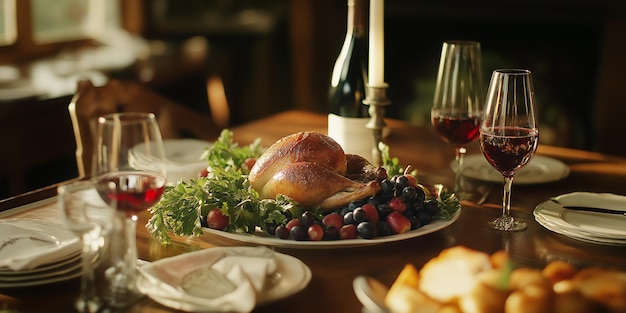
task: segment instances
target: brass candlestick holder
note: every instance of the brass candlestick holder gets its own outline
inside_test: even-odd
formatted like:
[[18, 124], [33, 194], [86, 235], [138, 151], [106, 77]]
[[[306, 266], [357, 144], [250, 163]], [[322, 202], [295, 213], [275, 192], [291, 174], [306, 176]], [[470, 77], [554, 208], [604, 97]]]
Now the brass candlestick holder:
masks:
[[386, 92], [389, 84], [385, 83], [383, 85], [373, 86], [368, 86], [366, 99], [362, 101], [364, 104], [369, 105], [369, 110], [370, 119], [366, 126], [367, 128], [372, 130], [374, 143], [374, 146], [372, 150], [372, 160], [378, 167], [383, 165], [380, 143], [382, 143], [382, 135], [383, 129], [387, 126], [384, 120], [385, 110], [385, 106], [389, 105], [392, 102], [386, 98]]

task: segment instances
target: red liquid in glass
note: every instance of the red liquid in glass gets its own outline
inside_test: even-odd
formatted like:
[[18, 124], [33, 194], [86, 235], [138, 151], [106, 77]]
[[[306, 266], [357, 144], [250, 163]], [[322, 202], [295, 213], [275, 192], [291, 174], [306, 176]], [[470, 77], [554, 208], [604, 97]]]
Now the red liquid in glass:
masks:
[[505, 176], [510, 176], [514, 174], [526, 165], [530, 160], [536, 150], [538, 142], [538, 133], [536, 130], [518, 127], [495, 127], [493, 128], [483, 129], [480, 134], [480, 143], [482, 151], [488, 162], [497, 170]]
[[459, 115], [433, 115], [431, 121], [434, 128], [437, 132], [446, 142], [458, 145], [463, 145], [473, 141], [478, 137], [479, 134], [480, 118], [477, 116]]
[[[110, 204], [115, 200], [117, 202], [116, 209], [124, 212], [128, 215], [133, 215], [147, 209], [159, 201], [163, 193], [166, 180], [164, 177], [144, 172], [132, 171], [126, 172], [114, 172], [103, 176], [98, 179], [98, 191], [103, 200]], [[115, 188], [109, 187], [114, 185], [109, 182], [114, 182]]]

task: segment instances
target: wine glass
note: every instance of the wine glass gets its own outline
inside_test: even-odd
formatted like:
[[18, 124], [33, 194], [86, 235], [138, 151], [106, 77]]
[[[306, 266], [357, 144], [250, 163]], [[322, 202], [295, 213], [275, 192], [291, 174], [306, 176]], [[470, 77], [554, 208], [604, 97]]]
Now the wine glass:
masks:
[[447, 142], [455, 146], [456, 173], [454, 190], [459, 199], [471, 199], [474, 195], [464, 187], [462, 179], [463, 165], [463, 158], [466, 152], [466, 145], [478, 138], [484, 100], [483, 79], [480, 43], [475, 41], [444, 41], [442, 48], [433, 105], [431, 111], [431, 123], [438, 134]]
[[[117, 249], [123, 251], [123, 261], [114, 264], [104, 272], [112, 286], [110, 306], [122, 307], [135, 301], [141, 296], [136, 287], [136, 266], [137, 262], [136, 239], [136, 227], [137, 215], [158, 202], [163, 193], [166, 182], [166, 161], [161, 134], [154, 113], [116, 113], [99, 117], [97, 121], [97, 143], [95, 149], [95, 175], [100, 196], [108, 203], [115, 203], [117, 221], [124, 226], [118, 229], [123, 235], [122, 246], [118, 247], [119, 242], [112, 242]], [[116, 235], [115, 231], [112, 236]]]
[[504, 191], [502, 205], [502, 215], [489, 223], [493, 229], [505, 231], [517, 231], [526, 229], [526, 222], [510, 216], [511, 196], [511, 191], [514, 175], [524, 167], [531, 160], [537, 149], [539, 134], [537, 124], [536, 107], [531, 72], [524, 69], [500, 69], [493, 72], [488, 90], [485, 114], [480, 129], [480, 146], [484, 156], [491, 165], [504, 176]]
[[83, 245], [82, 252], [82, 278], [80, 295], [75, 304], [76, 309], [80, 312], [98, 312], [104, 305], [98, 294], [94, 271], [94, 261], [99, 259], [98, 254], [104, 242], [104, 236], [110, 229], [114, 212], [113, 208], [102, 200], [97, 191], [95, 184], [91, 181], [78, 181], [57, 187], [59, 205], [64, 223], [68, 229], [76, 234], [80, 239]]

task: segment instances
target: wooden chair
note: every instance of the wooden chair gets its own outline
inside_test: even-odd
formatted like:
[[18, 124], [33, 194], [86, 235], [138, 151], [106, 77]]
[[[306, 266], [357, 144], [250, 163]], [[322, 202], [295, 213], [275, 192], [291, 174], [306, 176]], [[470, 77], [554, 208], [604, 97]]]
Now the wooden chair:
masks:
[[97, 117], [107, 114], [118, 112], [151, 112], [156, 115], [163, 139], [188, 137], [206, 140], [214, 140], [219, 136], [220, 128], [215, 125], [211, 118], [164, 97], [137, 83], [115, 80], [111, 80], [102, 86], [94, 86], [90, 80], [82, 80], [77, 83], [77, 90], [68, 107], [76, 143], [76, 158], [79, 177], [87, 177], [92, 175], [93, 147], [95, 140], [96, 121]]

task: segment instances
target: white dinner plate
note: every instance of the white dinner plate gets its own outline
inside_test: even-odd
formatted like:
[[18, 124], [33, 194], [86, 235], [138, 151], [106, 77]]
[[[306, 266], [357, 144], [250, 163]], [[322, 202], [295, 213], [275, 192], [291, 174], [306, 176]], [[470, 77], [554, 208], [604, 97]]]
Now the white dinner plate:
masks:
[[535, 220], [541, 225], [547, 229], [554, 232], [565, 236], [573, 239], [589, 243], [607, 245], [612, 245], [621, 246], [626, 245], [626, 240], [620, 239], [598, 237], [591, 234], [587, 234], [582, 232], [570, 230], [552, 222], [542, 216], [535, 215]]
[[35, 275], [40, 273], [44, 273], [51, 272], [60, 267], [65, 266], [72, 263], [81, 263], [81, 251], [78, 251], [73, 254], [68, 255], [66, 259], [59, 260], [59, 261], [46, 264], [40, 266], [32, 269], [28, 269], [17, 271], [11, 270], [7, 268], [0, 269], [0, 278], [7, 276], [22, 276]]
[[[535, 155], [531, 161], [521, 170], [515, 176], [512, 184], [532, 184], [552, 182], [560, 180], [568, 176], [570, 171], [568, 166], [564, 163], [558, 160], [548, 157], [540, 155]], [[467, 177], [479, 180], [500, 183], [504, 181], [502, 175], [490, 165], [482, 154], [474, 154], [464, 156], [463, 175]], [[456, 161], [452, 161], [450, 166], [454, 172], [458, 171]]]
[[246, 234], [229, 232], [207, 228], [202, 228], [206, 233], [213, 234], [221, 237], [243, 242], [275, 247], [305, 249], [328, 249], [367, 246], [399, 241], [417, 237], [432, 233], [447, 227], [456, 221], [459, 217], [461, 213], [461, 207], [452, 216], [450, 220], [434, 219], [430, 223], [415, 230], [400, 234], [378, 237], [371, 239], [362, 239], [360, 238], [354, 239], [323, 241], [299, 241], [288, 239], [280, 239], [260, 231], [254, 234]]
[[208, 166], [208, 162], [203, 156], [211, 143], [205, 141], [194, 139], [170, 139], [163, 141], [165, 154], [168, 161], [167, 168], [167, 181], [169, 185], [173, 185], [182, 180], [186, 180], [198, 177], [200, 172]]
[[[204, 157], [207, 150], [213, 143], [196, 139], [167, 139], [163, 141], [163, 146], [167, 162], [165, 166], [167, 169], [167, 185], [173, 185], [180, 181], [198, 177], [200, 172], [208, 166], [208, 162]], [[133, 161], [138, 168], [154, 166], [155, 160], [149, 159], [142, 152], [143, 143], [134, 147], [131, 153]]]
[[207, 161], [202, 158], [207, 149], [212, 145], [212, 143], [205, 141], [194, 139], [167, 139], [163, 141], [166, 158], [173, 164], [180, 165], [185, 165], [197, 163], [203, 163], [206, 167]]
[[0, 283], [13, 283], [35, 281], [40, 280], [44, 280], [49, 278], [58, 277], [74, 273], [76, 270], [80, 271], [82, 266], [82, 262], [80, 258], [71, 262], [47, 271], [21, 275], [0, 275]]
[[43, 278], [38, 278], [30, 280], [19, 281], [13, 282], [0, 282], [0, 288], [6, 288], [29, 287], [36, 286], [60, 282], [76, 278], [82, 275], [82, 269], [80, 267], [70, 272], [64, 273]]
[[61, 225], [43, 220], [14, 218], [0, 220], [0, 269], [5, 270], [13, 270], [17, 271], [27, 269], [32, 269], [39, 266], [63, 260], [74, 254], [81, 249], [81, 244], [79, 238], [73, 233]]
[[[310, 281], [312, 276], [310, 268], [297, 258], [284, 254], [275, 252], [276, 262], [276, 273], [281, 278], [276, 284], [269, 288], [262, 291], [258, 296], [256, 306], [262, 305], [280, 299], [287, 297], [300, 291], [306, 287]], [[147, 295], [157, 302], [168, 307], [181, 309], [185, 310], [185, 306], [177, 299], [151, 295], [148, 291]], [[137, 279], [137, 283], [140, 290], [153, 290], [152, 283], [147, 278], [142, 275], [138, 275]], [[212, 248], [217, 253], [222, 253], [221, 250], [229, 248]], [[179, 276], [183, 277], [186, 273], [181, 272]], [[204, 252], [212, 252], [210, 249]]]
[[280, 276], [280, 281], [271, 288], [262, 292], [259, 296], [258, 305], [262, 305], [289, 296], [298, 292], [305, 288], [311, 280], [312, 274], [310, 268], [297, 258], [284, 254], [276, 253], [277, 261], [277, 272]]
[[604, 208], [623, 209], [626, 213], [626, 197], [618, 195], [603, 193], [575, 192], [554, 197], [558, 202], [551, 200], [538, 204], [533, 213], [537, 222], [552, 231], [577, 239], [586, 239], [587, 241], [600, 242], [610, 244], [626, 244], [626, 217], [622, 215], [570, 210], [563, 207], [563, 205], [582, 206], [590, 206]]

